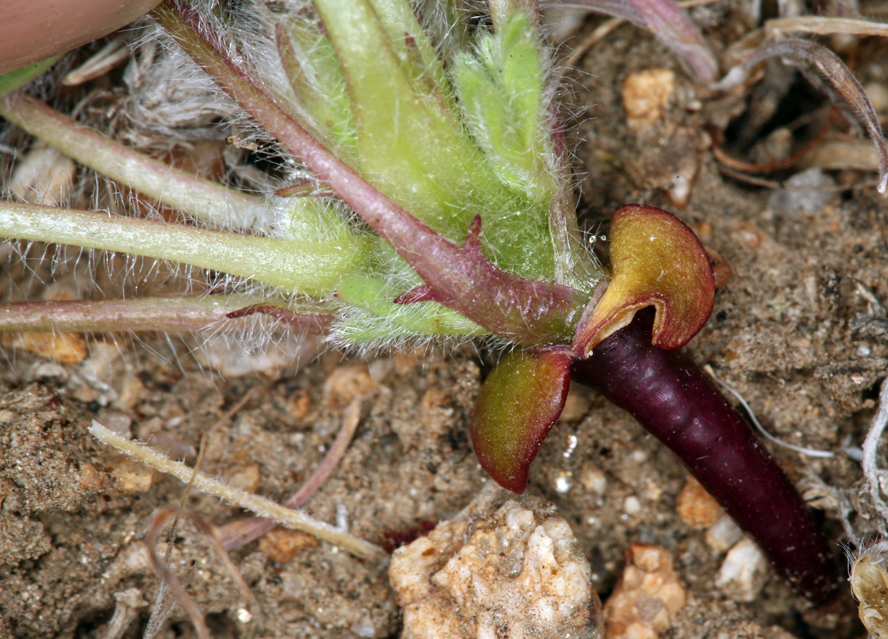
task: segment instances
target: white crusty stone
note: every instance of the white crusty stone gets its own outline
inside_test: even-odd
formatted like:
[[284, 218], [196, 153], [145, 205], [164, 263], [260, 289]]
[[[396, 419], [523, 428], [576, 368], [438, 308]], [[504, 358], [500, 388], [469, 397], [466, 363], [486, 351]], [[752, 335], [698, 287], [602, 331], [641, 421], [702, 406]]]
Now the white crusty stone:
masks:
[[751, 539], [745, 537], [734, 545], [725, 557], [716, 580], [716, 585], [729, 597], [739, 602], [750, 603], [757, 599], [769, 576], [769, 564], [764, 554]]
[[852, 592], [859, 603], [859, 617], [871, 636], [877, 639], [888, 639], [888, 570], [886, 570], [886, 553], [888, 553], [888, 542], [881, 540], [862, 548], [860, 556], [853, 562], [850, 579]]
[[726, 514], [706, 530], [705, 537], [706, 543], [714, 550], [719, 553], [723, 553], [727, 551], [743, 537], [743, 532], [730, 516]]
[[430, 534], [395, 552], [388, 573], [404, 613], [403, 639], [496, 639], [503, 636], [512, 639], [597, 639], [601, 636], [600, 603], [591, 585], [591, 570], [568, 524], [542, 498], [517, 497], [489, 483], [469, 506], [454, 519], [441, 523]]

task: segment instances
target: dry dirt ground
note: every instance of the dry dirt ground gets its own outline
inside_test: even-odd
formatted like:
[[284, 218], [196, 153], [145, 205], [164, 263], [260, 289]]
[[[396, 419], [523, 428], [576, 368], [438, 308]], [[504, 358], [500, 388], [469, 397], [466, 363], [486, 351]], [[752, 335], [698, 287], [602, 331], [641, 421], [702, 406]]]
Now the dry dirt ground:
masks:
[[[387, 531], [454, 516], [486, 482], [467, 440], [467, 413], [494, 357], [467, 346], [451, 352], [400, 353], [361, 361], [327, 353], [295, 373], [226, 379], [202, 369], [185, 348], [146, 336], [143, 342], [93, 340], [86, 363], [61, 367], [21, 351], [9, 352], [0, 392], [0, 637], [105, 637], [115, 611], [136, 616], [125, 637], [142, 636], [158, 585], [140, 550], [152, 510], [180, 504], [183, 484], [139, 468], [95, 442], [85, 430], [94, 418], [192, 460], [203, 434], [208, 433], [203, 471], [281, 501], [314, 471], [333, 440], [351, 399], [362, 396], [362, 423], [340, 466], [308, 503], [309, 512], [327, 522], [345, 519], [351, 532], [372, 541]], [[777, 64], [757, 86], [716, 100], [697, 88], [666, 49], [647, 34], [624, 24], [592, 47], [569, 74], [584, 222], [597, 235], [607, 235], [606, 218], [619, 203], [642, 202], [674, 210], [715, 252], [722, 276], [712, 319], [687, 349], [742, 394], [772, 433], [792, 444], [832, 451], [860, 445], [874, 411], [876, 391], [888, 364], [888, 320], [873, 299], [888, 304], [888, 201], [869, 188], [830, 191], [810, 209], [774, 200], [774, 190], [725, 176], [713, 157], [708, 127], [728, 128], [727, 150], [746, 159], [772, 130], [789, 126], [796, 148], [812, 137], [830, 111], [826, 99]], [[677, 514], [676, 501], [688, 475], [676, 459], [627, 416], [591, 391], [575, 386], [564, 418], [553, 430], [532, 468], [530, 490], [552, 501], [573, 528], [592, 566], [596, 589], [605, 601], [622, 570], [624, 553], [632, 542], [656, 543], [670, 551], [689, 598], [664, 637], [691, 638], [863, 637], [850, 595], [829, 612], [813, 611], [773, 574], [753, 603], [737, 603], [714, 584], [722, 558]], [[214, 636], [398, 637], [399, 611], [385, 571], [298, 533], [277, 533], [234, 552], [232, 556], [261, 606], [262, 616], [238, 622], [239, 595], [200, 533], [185, 523], [171, 560], [208, 618]], [[782, 466], [813, 500], [839, 562], [848, 538], [840, 520], [839, 503], [824, 486], [858, 492], [861, 466], [841, 452], [824, 459], [772, 447]], [[641, 134], [628, 129], [620, 88], [630, 73], [656, 68], [675, 71], [675, 87], [660, 121]], [[868, 39], [853, 51], [861, 83], [886, 83], [887, 46]], [[724, 1], [696, 11], [695, 17], [714, 41], [736, 38], [735, 18]], [[699, 165], [687, 204], [676, 208], [664, 191], [676, 162], [689, 158]], [[186, 507], [221, 526], [243, 514], [203, 495], [192, 495]], [[854, 497], [851, 518], [859, 534], [874, 531], [864, 502]], [[159, 637], [193, 636], [193, 628], [178, 610]], [[829, 172], [835, 184], [872, 179], [872, 174]], [[581, 26], [575, 42], [603, 22], [592, 17]], [[842, 118], [829, 136], [849, 136]], [[798, 168], [764, 177], [785, 180]], [[247, 397], [230, 420], [222, 416]]]

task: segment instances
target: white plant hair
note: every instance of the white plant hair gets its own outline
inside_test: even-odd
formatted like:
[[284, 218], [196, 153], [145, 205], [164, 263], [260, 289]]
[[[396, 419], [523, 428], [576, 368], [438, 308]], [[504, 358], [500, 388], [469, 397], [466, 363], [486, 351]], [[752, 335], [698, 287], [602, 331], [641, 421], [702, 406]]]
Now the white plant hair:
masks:
[[[299, 199], [274, 196], [275, 189], [303, 180], [314, 181], [310, 172], [259, 126], [150, 19], [143, 19], [131, 31], [133, 54], [123, 75], [128, 94], [120, 103], [112, 132], [130, 146], [158, 154], [205, 139], [227, 139], [234, 144], [226, 150], [224, 183], [258, 193], [263, 203], [259, 211], [244, 219], [233, 216], [199, 219], [184, 213], [172, 214], [175, 222], [272, 238], [333, 240], [341, 227], [334, 223], [308, 227], [295, 211], [300, 205]], [[136, 294], [136, 289], [158, 287], [187, 294], [205, 291], [247, 292], [281, 301], [294, 309], [304, 300], [287, 292], [240, 277], [180, 264], [92, 250], [48, 247], [39, 243], [12, 241], [8, 259], [20, 259], [25, 265], [51, 257], [50, 277], [85, 267], [89, 283], [83, 289], [93, 296]], [[300, 107], [285, 73], [275, 41], [274, 25], [282, 15], [315, 15], [310, 1], [286, 0], [270, 8], [266, 2], [245, 2], [223, 7], [218, 0], [198, 0], [192, 4], [206, 27], [203, 32], [218, 35], [217, 45], [262, 88], [312, 129], [311, 116]], [[320, 301], [339, 316], [325, 345], [368, 356], [396, 348], [427, 348], [436, 343], [449, 350], [476, 339], [466, 336], [437, 337], [415, 333], [389, 318], [344, 304], [331, 295]], [[254, 354], [266, 349], [298, 350], [299, 337], [287, 334], [279, 320], [255, 317], [251, 322], [220, 321], [191, 338], [198, 349], [221, 343]], [[81, 169], [81, 179], [62, 205], [170, 221], [170, 213], [87, 169]], [[557, 157], [546, 136], [559, 123], [555, 102], [561, 89], [550, 48], [540, 45], [544, 87], [537, 133], [546, 141], [542, 161], [553, 184], [563, 185], [571, 179], [563, 158]], [[465, 43], [439, 2], [417, 0], [414, 7], [442, 59], [451, 61]], [[422, 283], [399, 257], [379, 265], [373, 275], [386, 282], [408, 288]], [[352, 229], [364, 229], [356, 214], [336, 198], [312, 195], [312, 203]], [[244, 166], [242, 149], [258, 150], [278, 162], [282, 178], [273, 178]], [[554, 251], [564, 263], [556, 264], [556, 273], [574, 271], [573, 255], [591, 253], [580, 235], [568, 237], [576, 252]], [[523, 213], [478, 203], [488, 233], [496, 233], [496, 219]], [[101, 271], [108, 282], [116, 276], [132, 285], [120, 285], [120, 291], [103, 290], [95, 284]], [[394, 320], [420, 316], [419, 306], [404, 305], [394, 311]], [[351, 338], [357, 326], [382, 337], [369, 340]], [[502, 339], [484, 338], [496, 351], [509, 347]], [[481, 10], [469, 3], [462, 20]]]

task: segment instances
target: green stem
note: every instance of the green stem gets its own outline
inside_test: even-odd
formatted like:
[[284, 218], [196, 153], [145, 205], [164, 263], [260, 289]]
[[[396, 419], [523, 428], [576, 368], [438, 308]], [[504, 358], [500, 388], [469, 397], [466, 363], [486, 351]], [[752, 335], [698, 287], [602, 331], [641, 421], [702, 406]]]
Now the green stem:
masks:
[[170, 207], [187, 213], [200, 220], [226, 228], [249, 229], [256, 218], [264, 212], [264, 206], [260, 199], [171, 167], [114, 141], [62, 114], [36, 99], [20, 92], [15, 92], [0, 99], [0, 115], [25, 131], [100, 174]]
[[[251, 295], [201, 295], [176, 298], [155, 297], [90, 301], [66, 301], [24, 302], [0, 304], [0, 332], [38, 331], [89, 332], [154, 331], [170, 333], [187, 333], [207, 329], [227, 319], [230, 313], [261, 303], [269, 303], [264, 298]], [[294, 313], [306, 312], [306, 329], [316, 325], [315, 318], [319, 317], [317, 307], [305, 309], [294, 309]], [[255, 318], [232, 321], [231, 327], [241, 329], [245, 322], [257, 321]], [[292, 330], [292, 323], [281, 323], [281, 330]]]
[[324, 295], [330, 292], [343, 277], [356, 269], [365, 253], [365, 243], [358, 241], [332, 242], [306, 242], [241, 235], [163, 222], [107, 214], [14, 203], [0, 200], [0, 237], [66, 244], [92, 249], [99, 249], [167, 260], [239, 276], [307, 295]]

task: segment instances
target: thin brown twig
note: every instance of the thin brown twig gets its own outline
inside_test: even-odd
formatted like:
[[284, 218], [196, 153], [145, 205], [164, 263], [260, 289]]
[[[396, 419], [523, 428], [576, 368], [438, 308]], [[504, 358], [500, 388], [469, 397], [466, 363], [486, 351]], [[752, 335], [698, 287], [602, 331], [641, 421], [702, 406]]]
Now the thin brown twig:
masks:
[[[361, 407], [362, 403], [360, 397], [352, 401], [346, 409], [341, 429], [327, 454], [317, 469], [300, 489], [283, 503], [285, 507], [293, 509], [301, 508], [333, 472], [347, 449], [360, 422]], [[260, 517], [249, 517], [232, 522], [221, 527], [221, 543], [226, 550], [233, 550], [259, 538], [277, 526], [276, 522]]]
[[259, 387], [253, 386], [227, 411], [216, 421], [210, 429], [209, 433], [227, 424], [243, 409], [256, 393]]
[[[162, 580], [156, 596], [154, 606], [151, 613], [145, 635], [148, 638], [155, 636], [173, 608], [171, 604], [167, 604], [167, 589], [171, 585], [169, 581]], [[205, 454], [206, 434], [201, 439], [198, 456], [195, 463], [193, 472], [180, 501], [179, 511], [184, 511], [189, 496], [193, 488], [195, 479], [198, 475]], [[176, 542], [179, 518], [177, 514], [171, 523], [167, 537], [167, 547], [164, 555], [163, 564], [168, 570], [172, 557], [172, 552]], [[149, 550], [153, 562], [154, 546], [150, 545]]]
[[859, 182], [852, 184], [825, 186], [803, 186], [787, 184], [779, 181], [760, 178], [738, 171], [734, 170], [722, 164], [719, 168], [720, 172], [729, 177], [745, 183], [771, 189], [778, 189], [788, 191], [813, 191], [836, 192], [847, 191], [860, 188], [872, 188], [879, 184], [878, 180]]
[[722, 137], [721, 131], [711, 131], [713, 139], [712, 149], [713, 155], [720, 163], [734, 170], [749, 173], [769, 173], [784, 169], [795, 164], [812, 151], [823, 140], [835, 121], [839, 112], [838, 108], [833, 108], [827, 121], [814, 138], [801, 149], [789, 157], [769, 163], [750, 163], [734, 158], [721, 149]]
[[167, 522], [173, 519], [173, 525], [181, 518], [187, 518], [211, 540], [213, 547], [234, 581], [243, 598], [256, 605], [256, 601], [239, 571], [220, 542], [219, 529], [193, 512], [180, 508], [162, 508], [155, 512], [148, 531], [147, 540], [148, 552], [152, 567], [159, 578], [165, 582], [191, 620], [200, 639], [211, 639], [203, 613], [184, 588], [176, 575], [168, 566], [166, 561], [161, 561], [156, 551], [157, 538]]
[[569, 73], [591, 48], [626, 21], [621, 18], [609, 18], [600, 25], [581, 41], [577, 47], [572, 51], [570, 56], [561, 64], [558, 75], [562, 77]]

